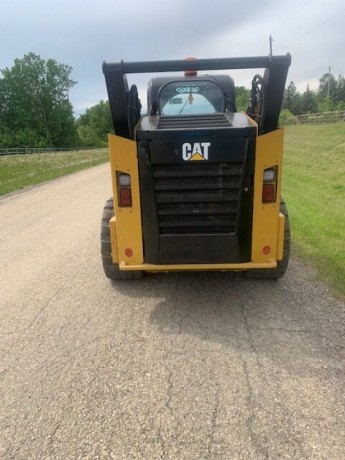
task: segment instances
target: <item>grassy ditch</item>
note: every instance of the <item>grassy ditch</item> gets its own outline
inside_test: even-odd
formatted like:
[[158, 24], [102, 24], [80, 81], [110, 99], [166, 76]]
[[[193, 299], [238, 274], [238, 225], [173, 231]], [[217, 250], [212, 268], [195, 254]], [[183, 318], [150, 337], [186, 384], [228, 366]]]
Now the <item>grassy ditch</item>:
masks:
[[293, 245], [295, 251], [316, 266], [321, 276], [333, 285], [341, 294], [345, 295], [345, 214], [344, 210], [345, 196], [345, 122], [326, 125], [304, 125], [285, 127], [285, 148], [283, 182], [283, 195], [286, 200], [291, 220]]
[[107, 149], [100, 149], [98, 150], [85, 150], [66, 152], [56, 152], [16, 155], [0, 156], [0, 195], [15, 191], [26, 186], [38, 184], [48, 180], [78, 171], [108, 161], [108, 153]]

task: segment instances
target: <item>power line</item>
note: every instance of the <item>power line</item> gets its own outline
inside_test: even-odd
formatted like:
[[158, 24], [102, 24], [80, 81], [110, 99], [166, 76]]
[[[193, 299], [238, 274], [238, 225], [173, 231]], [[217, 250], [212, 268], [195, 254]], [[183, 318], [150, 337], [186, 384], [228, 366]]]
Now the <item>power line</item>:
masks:
[[279, 49], [284, 48], [285, 48], [289, 46], [307, 35], [314, 31], [314, 30], [328, 22], [337, 16], [341, 14], [345, 11], [345, 8], [341, 10], [334, 15], [330, 17], [318, 24], [308, 31], [297, 38], [288, 43], [284, 45]]
[[[326, 68], [326, 63], [323, 61], [314, 59], [314, 58], [301, 52], [299, 49], [296, 49], [292, 51], [292, 55], [293, 57], [296, 53], [298, 55], [305, 60], [309, 60], [309, 61], [313, 62], [322, 68]], [[342, 71], [338, 68], [336, 68], [332, 67], [333, 71], [334, 71], [334, 75], [344, 75], [343, 71]], [[276, 43], [281, 46], [279, 47], [281, 48], [283, 47], [279, 41], [275, 40], [275, 44]], [[328, 69], [329, 74], [330, 72], [330, 67], [331, 66], [327, 65]], [[317, 79], [319, 80], [319, 76]], [[325, 73], [327, 72], [322, 72]]]
[[[325, 66], [325, 62], [318, 59], [318, 60], [311, 56], [303, 53], [300, 50], [300, 49], [293, 48], [293, 55], [297, 54], [298, 55], [304, 59], [307, 60], [311, 61], [321, 66]], [[285, 45], [282, 45], [281, 42], [280, 42], [275, 39], [275, 43], [279, 46], [278, 50], [285, 47]], [[336, 72], [339, 73], [343, 73], [341, 72]], [[337, 69], [335, 70], [339, 70], [341, 69]], [[290, 48], [289, 51], [291, 51]]]
[[277, 27], [271, 32], [270, 37], [270, 52], [272, 52], [272, 41], [274, 41], [276, 40], [273, 40], [272, 35], [274, 33], [280, 29], [284, 26], [285, 26], [287, 22], [288, 22], [302, 10], [311, 0], [307, 0], [304, 4], [293, 13], [289, 16]]
[[270, 33], [272, 34], [274, 33], [281, 28], [286, 25], [286, 23], [300, 12], [311, 0], [307, 0], [302, 6], [286, 19], [276, 28]]

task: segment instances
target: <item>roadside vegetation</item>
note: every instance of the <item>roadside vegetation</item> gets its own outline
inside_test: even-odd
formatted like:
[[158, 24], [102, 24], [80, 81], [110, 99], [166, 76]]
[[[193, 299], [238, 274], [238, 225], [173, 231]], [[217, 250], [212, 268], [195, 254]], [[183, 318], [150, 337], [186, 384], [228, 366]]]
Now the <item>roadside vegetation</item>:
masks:
[[335, 124], [323, 125], [306, 125], [290, 126], [285, 128], [285, 148], [283, 182], [283, 195], [286, 200], [291, 221], [293, 247], [296, 253], [312, 263], [318, 270], [322, 278], [331, 283], [341, 294], [345, 295], [345, 215], [344, 211], [345, 195], [345, 122], [340, 122]]
[[0, 69], [0, 149], [25, 148], [66, 148], [107, 147], [107, 135], [112, 129], [110, 110], [108, 102], [102, 101], [86, 110], [86, 112], [75, 119], [72, 105], [69, 100], [69, 90], [78, 83], [71, 78], [72, 67], [52, 59], [45, 60], [35, 53], [31, 52], [16, 60], [11, 68]]
[[62, 152], [36, 153], [32, 154], [0, 156], [0, 195], [15, 191], [26, 186], [38, 184], [48, 180], [78, 171], [108, 161], [108, 153], [107, 149], [98, 149], [96, 150], [86, 150]]

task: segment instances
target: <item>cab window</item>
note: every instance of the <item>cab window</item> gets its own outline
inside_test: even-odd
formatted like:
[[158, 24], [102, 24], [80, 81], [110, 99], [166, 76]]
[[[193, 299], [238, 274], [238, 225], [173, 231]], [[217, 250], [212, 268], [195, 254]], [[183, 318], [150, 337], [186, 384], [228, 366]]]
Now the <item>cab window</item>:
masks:
[[187, 115], [210, 114], [224, 111], [224, 96], [221, 90], [215, 83], [206, 80], [200, 81], [189, 81], [177, 81], [166, 84], [160, 91], [159, 96], [159, 109], [161, 115]]

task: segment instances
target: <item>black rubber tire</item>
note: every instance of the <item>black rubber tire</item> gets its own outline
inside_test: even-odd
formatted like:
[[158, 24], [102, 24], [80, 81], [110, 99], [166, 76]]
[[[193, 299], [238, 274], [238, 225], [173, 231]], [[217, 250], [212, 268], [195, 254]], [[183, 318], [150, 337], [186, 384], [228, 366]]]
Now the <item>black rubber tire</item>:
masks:
[[135, 138], [134, 132], [137, 124], [140, 119], [142, 106], [138, 94], [137, 85], [132, 85], [128, 93], [127, 110], [128, 127], [131, 140]]
[[248, 270], [246, 273], [246, 277], [253, 279], [278, 279], [282, 277], [285, 273], [287, 269], [290, 255], [291, 239], [291, 233], [290, 224], [287, 207], [283, 198], [281, 198], [280, 203], [280, 211], [285, 217], [284, 236], [283, 255], [283, 259], [277, 263], [277, 267], [272, 269], [258, 269]]
[[126, 280], [141, 279], [143, 274], [142, 271], [125, 271], [119, 270], [118, 264], [114, 264], [112, 260], [111, 251], [111, 242], [109, 222], [114, 215], [114, 211], [113, 198], [107, 200], [103, 211], [101, 227], [101, 252], [103, 267], [105, 274], [109, 279], [114, 280]]

